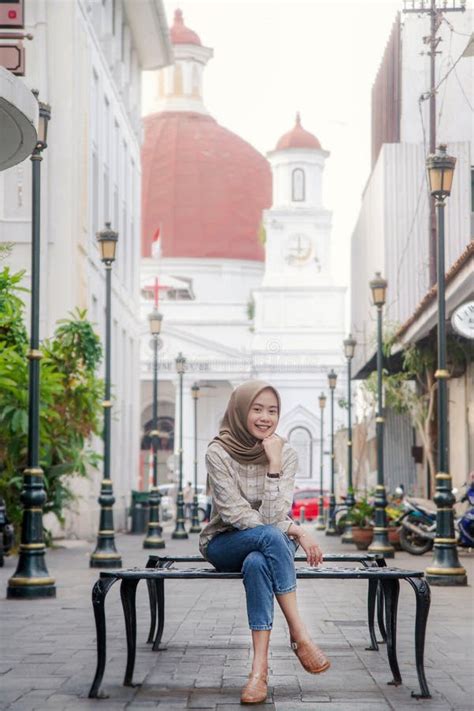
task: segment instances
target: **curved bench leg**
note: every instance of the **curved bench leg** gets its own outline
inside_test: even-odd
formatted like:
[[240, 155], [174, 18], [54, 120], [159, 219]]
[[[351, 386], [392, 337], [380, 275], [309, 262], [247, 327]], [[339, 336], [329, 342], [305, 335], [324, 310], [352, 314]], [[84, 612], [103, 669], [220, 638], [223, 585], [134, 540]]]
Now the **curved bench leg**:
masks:
[[153, 581], [149, 579], [146, 580], [147, 586], [149, 599], [150, 615], [150, 626], [147, 641], [148, 645], [154, 641], [156, 627], [157, 617], [157, 602], [156, 589]]
[[92, 600], [96, 629], [97, 651], [97, 664], [94, 679], [88, 694], [89, 698], [107, 698], [107, 696], [99, 693], [100, 686], [103, 678], [106, 662], [106, 633], [105, 610], [105, 598], [111, 586], [116, 582], [116, 578], [111, 577], [97, 580], [92, 589]]
[[160, 645], [164, 628], [165, 614], [165, 604], [164, 583], [164, 579], [162, 578], [154, 581], [156, 589], [158, 620], [158, 624], [156, 636], [153, 645], [153, 652], [163, 648]]
[[387, 633], [385, 625], [384, 610], [384, 593], [382, 585], [378, 583], [377, 590], [377, 622], [381, 637], [380, 643], [387, 643]]
[[401, 684], [402, 680], [398, 664], [396, 652], [397, 611], [399, 591], [399, 581], [395, 579], [386, 579], [380, 582], [382, 588], [385, 601], [386, 618], [387, 626], [387, 653], [390, 666], [393, 676], [393, 680], [387, 683], [397, 686]]
[[[156, 610], [157, 606], [156, 590], [153, 581], [149, 579], [146, 580], [148, 590], [150, 613], [150, 625], [147, 643], [152, 643], [155, 637], [157, 614]], [[160, 560], [156, 561], [152, 560], [150, 555], [145, 568], [150, 569], [160, 568], [161, 564]]]
[[[379, 630], [382, 638], [378, 643], [384, 643], [387, 641], [387, 637], [384, 620], [384, 612], [383, 591], [380, 585], [377, 592], [377, 618]], [[378, 558], [376, 561], [376, 566], [380, 568], [386, 568], [387, 564], [385, 558]]]
[[424, 671], [424, 657], [425, 637], [427, 621], [430, 607], [430, 588], [426, 580], [421, 578], [407, 578], [407, 580], [414, 590], [416, 597], [415, 643], [415, 650], [417, 674], [420, 686], [420, 694], [412, 692], [412, 696], [416, 698], [431, 698]]
[[135, 686], [132, 681], [136, 654], [136, 590], [138, 582], [137, 578], [133, 579], [123, 579], [120, 590], [125, 622], [127, 643], [127, 660], [123, 685], [127, 686]]
[[378, 651], [378, 644], [376, 639], [374, 623], [376, 597], [378, 582], [375, 580], [368, 579], [368, 597], [367, 601], [368, 607], [368, 623], [371, 645], [365, 649], [368, 651]]

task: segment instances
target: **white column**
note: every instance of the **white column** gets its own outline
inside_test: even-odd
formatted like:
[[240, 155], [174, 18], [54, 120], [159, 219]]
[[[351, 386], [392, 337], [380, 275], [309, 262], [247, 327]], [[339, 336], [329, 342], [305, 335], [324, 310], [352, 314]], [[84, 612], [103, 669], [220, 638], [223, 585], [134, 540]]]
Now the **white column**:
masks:
[[[191, 391], [191, 381], [187, 381], [186, 377], [183, 377], [183, 416], [182, 420], [183, 432], [183, 489], [188, 481], [193, 481], [194, 473], [194, 429], [193, 406]], [[174, 381], [175, 395], [175, 433], [174, 452], [176, 459], [175, 476], [175, 480], [178, 485], [179, 479], [179, 454], [180, 432], [180, 401], [179, 378], [177, 375]]]
[[191, 386], [195, 379], [189, 381], [185, 378], [183, 384], [183, 488], [189, 480], [194, 485], [194, 403], [191, 391]]

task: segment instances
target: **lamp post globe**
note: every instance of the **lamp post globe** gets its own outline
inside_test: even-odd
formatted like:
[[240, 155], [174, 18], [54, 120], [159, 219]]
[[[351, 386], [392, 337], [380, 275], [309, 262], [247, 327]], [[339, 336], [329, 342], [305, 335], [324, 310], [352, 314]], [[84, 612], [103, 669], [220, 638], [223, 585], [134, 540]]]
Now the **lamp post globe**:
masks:
[[454, 508], [455, 498], [452, 492], [452, 479], [449, 469], [448, 415], [448, 380], [450, 376], [447, 367], [445, 281], [445, 200], [451, 193], [456, 158], [448, 155], [445, 145], [440, 145], [436, 153], [428, 157], [427, 164], [431, 193], [434, 198], [437, 217], [437, 273], [438, 279], [437, 368], [435, 375], [437, 386], [438, 442], [435, 502], [437, 507], [436, 528], [432, 564], [426, 568], [426, 578], [431, 585], [444, 586], [462, 586], [467, 584], [466, 570], [459, 561], [454, 525]]
[[158, 310], [154, 309], [148, 316], [149, 323], [150, 333], [153, 337], [157, 337], [160, 335], [163, 317], [161, 313]]
[[377, 309], [377, 403], [376, 426], [377, 458], [377, 481], [375, 497], [375, 522], [373, 540], [369, 547], [370, 552], [383, 554], [387, 558], [393, 558], [395, 554], [393, 546], [389, 543], [386, 508], [387, 504], [386, 491], [384, 481], [384, 426], [383, 381], [383, 326], [382, 321], [383, 309], [386, 299], [387, 282], [378, 271], [369, 284], [371, 290], [373, 303]]
[[[354, 356], [356, 345], [356, 340], [350, 335], [343, 341], [344, 353], [347, 363], [347, 376], [348, 420], [347, 425], [348, 429], [347, 452], [347, 489], [346, 504], [349, 512], [355, 503], [353, 483], [353, 454], [352, 431], [352, 405], [351, 382], [351, 362]], [[341, 539], [342, 543], [353, 543], [352, 524], [346, 516], [346, 521]]]
[[318, 515], [315, 526], [316, 530], [324, 530], [326, 526], [324, 514], [324, 496], [323, 492], [324, 478], [324, 412], [326, 404], [326, 395], [322, 392], [318, 399], [320, 411], [320, 492], [318, 508]]
[[[30, 158], [32, 165], [32, 230], [31, 275], [30, 348], [27, 355], [29, 362], [28, 393], [28, 420], [27, 465], [23, 472], [23, 479], [21, 497], [22, 507], [21, 537], [17, 567], [7, 586], [7, 598], [28, 599], [56, 597], [55, 579], [50, 576], [46, 564], [46, 551], [43, 532], [43, 507], [46, 502], [46, 494], [44, 484], [44, 472], [40, 465], [40, 363], [42, 356], [39, 346], [41, 249], [41, 172], [42, 152], [47, 146], [47, 133], [51, 112], [50, 105], [39, 101], [39, 122], [37, 143]], [[34, 90], [34, 95], [38, 100], [38, 92]]]
[[334, 440], [334, 393], [337, 381], [337, 375], [333, 369], [328, 374], [328, 383], [330, 391], [330, 415], [331, 427], [330, 431], [331, 445], [331, 483], [330, 481], [331, 488], [329, 498], [329, 505], [325, 533], [325, 535], [336, 535], [337, 533], [335, 525], [335, 511], [336, 507], [335, 492], [335, 463]]
[[184, 502], [183, 491], [183, 378], [186, 368], [186, 360], [182, 353], [179, 353], [175, 361], [176, 369], [179, 379], [179, 447], [178, 451], [179, 465], [179, 477], [176, 512], [176, 524], [175, 529], [172, 534], [172, 538], [180, 540], [188, 538], [188, 534], [185, 528]]
[[112, 291], [112, 265], [115, 260], [118, 235], [111, 227], [111, 223], [107, 222], [104, 229], [96, 234], [102, 261], [105, 267], [106, 289], [105, 324], [106, 328], [105, 341], [105, 371], [104, 375], [103, 428], [103, 476], [99, 498], [100, 512], [99, 529], [96, 547], [90, 558], [90, 567], [103, 568], [121, 567], [122, 563], [121, 557], [116, 548], [115, 539], [113, 508], [115, 500], [111, 475], [111, 410], [112, 406], [111, 393], [111, 350], [112, 346], [111, 331]]
[[156, 308], [148, 316], [150, 332], [153, 340], [153, 396], [152, 429], [150, 433], [152, 448], [152, 485], [149, 492], [149, 517], [146, 535], [143, 544], [144, 549], [161, 549], [165, 547], [165, 542], [162, 536], [162, 528], [160, 524], [160, 510], [161, 496], [158, 487], [158, 445], [159, 441], [158, 420], [158, 358], [159, 336], [160, 335], [163, 316]]
[[[34, 150], [43, 151], [47, 146], [47, 136], [49, 124], [51, 117], [51, 106], [45, 102], [39, 101], [39, 116], [37, 140], [36, 149]], [[36, 91], [36, 96], [38, 93]]]
[[194, 383], [191, 389], [194, 407], [194, 491], [192, 511], [192, 517], [191, 526], [189, 530], [190, 533], [200, 533], [201, 527], [199, 522], [198, 503], [197, 478], [198, 470], [198, 428], [197, 415], [198, 401], [200, 393], [200, 388], [198, 383]]
[[118, 239], [118, 233], [111, 228], [111, 223], [106, 221], [104, 229], [97, 233], [96, 238], [100, 249], [101, 261], [105, 264], [106, 268], [111, 266], [116, 257], [116, 250]]

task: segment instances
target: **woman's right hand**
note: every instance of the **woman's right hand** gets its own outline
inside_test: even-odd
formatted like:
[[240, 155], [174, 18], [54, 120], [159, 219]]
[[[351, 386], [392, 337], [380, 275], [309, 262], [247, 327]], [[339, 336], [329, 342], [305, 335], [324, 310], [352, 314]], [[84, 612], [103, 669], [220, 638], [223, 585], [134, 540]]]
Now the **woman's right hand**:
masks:
[[323, 562], [323, 555], [322, 551], [313, 536], [309, 533], [305, 531], [301, 533], [298, 537], [298, 541], [301, 546], [305, 552], [307, 556], [307, 560], [310, 566], [317, 566]]

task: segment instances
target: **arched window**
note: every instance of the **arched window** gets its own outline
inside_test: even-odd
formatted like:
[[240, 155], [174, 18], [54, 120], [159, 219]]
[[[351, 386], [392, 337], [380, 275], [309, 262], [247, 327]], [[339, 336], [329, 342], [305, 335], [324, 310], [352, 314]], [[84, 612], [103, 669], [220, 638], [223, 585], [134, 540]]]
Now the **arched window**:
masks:
[[288, 438], [290, 443], [297, 453], [298, 457], [298, 470], [297, 475], [301, 478], [312, 478], [312, 449], [313, 439], [310, 430], [303, 426], [299, 426], [290, 430]]
[[292, 201], [305, 201], [305, 175], [304, 170], [300, 168], [295, 168], [292, 173]]
[[200, 94], [200, 78], [198, 66], [194, 64], [192, 70], [192, 96], [198, 98], [199, 98]]
[[173, 96], [183, 96], [183, 76], [182, 69], [181, 65], [177, 63], [174, 67], [174, 75]]
[[[162, 417], [158, 416], [158, 432], [160, 433], [157, 444], [158, 451], [172, 452], [174, 449], [174, 418], [164, 416]], [[153, 430], [153, 420], [149, 420], [144, 424], [143, 433], [141, 440], [141, 450], [149, 450], [152, 446], [152, 440], [149, 433]]]

